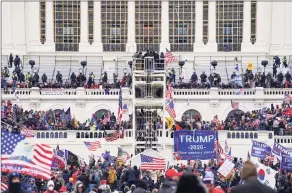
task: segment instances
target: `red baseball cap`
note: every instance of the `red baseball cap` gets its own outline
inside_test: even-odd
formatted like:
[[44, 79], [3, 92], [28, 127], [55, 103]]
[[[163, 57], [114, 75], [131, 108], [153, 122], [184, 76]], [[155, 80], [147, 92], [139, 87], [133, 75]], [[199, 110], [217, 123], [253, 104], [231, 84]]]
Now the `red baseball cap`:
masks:
[[181, 172], [177, 172], [177, 170], [173, 169], [168, 169], [165, 174], [166, 177], [169, 178], [174, 177], [178, 177], [182, 176], [183, 173]]

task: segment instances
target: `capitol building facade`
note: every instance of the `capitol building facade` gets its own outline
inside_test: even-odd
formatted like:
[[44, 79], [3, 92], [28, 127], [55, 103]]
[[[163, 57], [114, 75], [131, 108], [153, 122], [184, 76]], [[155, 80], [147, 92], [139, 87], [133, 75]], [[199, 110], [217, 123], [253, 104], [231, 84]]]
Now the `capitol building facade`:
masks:
[[[170, 116], [165, 110], [165, 97], [150, 98], [136, 97], [135, 88], [148, 89], [147, 84], [151, 84], [151, 95], [159, 88], [166, 89], [166, 69], [157, 73], [137, 72], [128, 65], [135, 53], [150, 50], [157, 52], [171, 51], [175, 56], [184, 61], [184, 66], [180, 67], [176, 62], [167, 66], [184, 75], [184, 82], [189, 82], [193, 72], [212, 74], [210, 61], [217, 60], [216, 73], [220, 74], [223, 82], [228, 82], [234, 68], [235, 59], [241, 69], [238, 73], [243, 73], [249, 63], [253, 64], [253, 72], [262, 71], [261, 62], [266, 59], [269, 63], [265, 72], [271, 72], [274, 56], [287, 57], [288, 62], [292, 62], [292, 1], [195, 1], [151, 0], [105, 1], [44, 1], [5, 1], [1, 1], [2, 21], [2, 40], [1, 65], [6, 67], [10, 53], [19, 56], [24, 65], [23, 72], [31, 72], [29, 61], [34, 60], [39, 74], [47, 73], [48, 78], [54, 80], [55, 70], [63, 74], [63, 79], [69, 79], [71, 73], [80, 71], [82, 61], [86, 61], [88, 74], [92, 72], [99, 78], [106, 71], [109, 75], [108, 83], [113, 83], [112, 74], [120, 75], [132, 73], [133, 79], [132, 88], [122, 88], [122, 103], [127, 105], [128, 109], [121, 120], [128, 121], [132, 115], [133, 127], [125, 131], [124, 138], [111, 142], [106, 142], [101, 131], [76, 131], [72, 130], [44, 131], [36, 131], [36, 140], [55, 146], [59, 144], [72, 151], [78, 150], [81, 156], [88, 157], [89, 153], [85, 151], [83, 140], [93, 141], [100, 138], [102, 146], [101, 153], [105, 150], [117, 151], [118, 145], [131, 154], [135, 154], [137, 148], [147, 149], [147, 143], [143, 141], [136, 141], [138, 134], [135, 113], [138, 109], [146, 109], [160, 112], [159, 116], [163, 118]], [[198, 115], [204, 120], [211, 121], [216, 114], [219, 120], [224, 120], [234, 112], [230, 102], [235, 99], [239, 104], [238, 111], [249, 112], [267, 107], [272, 104], [281, 105], [285, 94], [292, 94], [291, 88], [270, 88], [256, 87], [244, 90], [239, 97], [237, 89], [212, 88], [208, 89], [195, 88], [189, 89], [173, 89], [173, 94], [177, 121], [181, 121], [182, 116], [193, 116]], [[12, 91], [2, 92], [2, 100], [10, 100], [27, 110], [33, 109], [37, 111], [59, 110], [71, 108], [72, 115], [79, 121], [86, 121], [91, 115], [110, 111], [117, 115], [120, 89], [111, 89], [107, 94], [103, 87], [91, 89], [81, 87], [66, 89], [44, 89], [33, 87], [17, 89], [18, 101]], [[292, 150], [292, 136], [278, 136], [270, 131], [219, 131], [219, 140], [222, 145], [226, 139], [233, 150], [233, 156], [246, 157], [253, 139], [272, 145], [275, 141]], [[163, 127], [155, 132], [156, 138], [151, 144], [151, 148], [155, 149], [171, 159], [173, 151], [173, 131], [166, 129], [164, 120]], [[281, 68], [280, 71], [287, 73], [291, 68]]]

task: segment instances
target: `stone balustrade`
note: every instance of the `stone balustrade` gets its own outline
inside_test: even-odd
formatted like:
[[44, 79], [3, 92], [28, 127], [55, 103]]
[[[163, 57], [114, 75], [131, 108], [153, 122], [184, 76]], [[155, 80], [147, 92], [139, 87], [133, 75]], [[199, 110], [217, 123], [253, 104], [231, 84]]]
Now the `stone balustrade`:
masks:
[[[232, 96], [236, 95], [251, 96], [261, 95], [270, 96], [277, 96], [287, 94], [292, 94], [292, 88], [266, 88], [259, 87], [252, 89], [221, 89], [217, 88], [205, 89], [174, 89], [174, 96], [192, 96], [196, 95], [201, 96], [207, 96], [213, 94], [223, 96]], [[75, 95], [100, 96], [108, 95], [119, 96], [119, 89], [110, 89], [107, 94], [104, 89], [83, 89], [85, 88], [67, 89], [64, 88], [60, 89], [49, 89], [51, 88], [42, 89], [35, 87], [32, 88], [20, 88], [16, 90], [18, 95], [26, 96], [34, 94], [35, 96], [40, 95], [50, 95], [54, 96]], [[5, 96], [13, 95], [12, 88], [7, 91], [2, 90], [2, 94]], [[123, 89], [128, 91], [131, 96], [132, 92], [127, 87]]]

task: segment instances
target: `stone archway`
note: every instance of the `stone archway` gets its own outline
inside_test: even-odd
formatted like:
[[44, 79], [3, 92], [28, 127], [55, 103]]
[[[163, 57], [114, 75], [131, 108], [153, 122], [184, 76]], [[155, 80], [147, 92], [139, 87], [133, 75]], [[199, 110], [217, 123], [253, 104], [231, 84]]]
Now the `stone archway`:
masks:
[[226, 118], [231, 118], [240, 117], [245, 113], [243, 111], [238, 109], [239, 110], [231, 110], [228, 114]]
[[102, 119], [103, 114], [104, 115], [107, 115], [109, 111], [109, 110], [104, 109], [100, 109], [98, 110], [94, 113], [97, 118], [98, 119]]
[[185, 117], [186, 121], [194, 120], [196, 118], [200, 118], [200, 120], [202, 116], [201, 116], [200, 112], [194, 109], [190, 109], [186, 111], [185, 111], [182, 116], [183, 117]]

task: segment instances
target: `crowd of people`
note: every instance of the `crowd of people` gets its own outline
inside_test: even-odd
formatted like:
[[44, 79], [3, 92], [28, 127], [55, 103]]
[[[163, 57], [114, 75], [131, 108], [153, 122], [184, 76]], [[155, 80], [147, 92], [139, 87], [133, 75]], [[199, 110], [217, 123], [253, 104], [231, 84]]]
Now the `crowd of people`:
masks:
[[[112, 74], [112, 81], [109, 81], [111, 75], [107, 74], [106, 70], [104, 70], [100, 77], [95, 77], [94, 71], [87, 75], [85, 67], [81, 68], [79, 73], [72, 72], [68, 79], [64, 80], [63, 75], [58, 71], [54, 78], [48, 79], [46, 73], [43, 73], [40, 78], [39, 69], [35, 67], [35, 63], [30, 61], [31, 69], [26, 74], [23, 72], [24, 66], [17, 54], [15, 58], [11, 54], [8, 60], [8, 65], [1, 69], [2, 82], [1, 87], [2, 89], [13, 88], [11, 89], [20, 88], [29, 88], [33, 86], [37, 86], [41, 88], [75, 88], [79, 87], [92, 88], [98, 89], [101, 85], [103, 89], [120, 88], [120, 86], [129, 87], [132, 85], [132, 77], [131, 73], [124, 72], [123, 76], [119, 80], [117, 72]], [[257, 72], [253, 72], [252, 69], [248, 69], [243, 73], [239, 73], [239, 67], [235, 68], [234, 72], [227, 79], [228, 81], [223, 83], [221, 80], [221, 75], [214, 70], [210, 71], [209, 75], [205, 72], [197, 74], [199, 72], [194, 71], [189, 80], [184, 80], [184, 76], [182, 73], [178, 76], [174, 68], [169, 68], [166, 70], [167, 80], [171, 82], [176, 89], [202, 88], [207, 89], [211, 87], [226, 88], [252, 88], [256, 87], [275, 88], [291, 88], [291, 74], [289, 69], [285, 74], [280, 69], [282, 63], [282, 68], [288, 68], [288, 62], [285, 56], [281, 62], [280, 58], [276, 56], [274, 59], [273, 69], [273, 73]], [[153, 57], [155, 66], [160, 69], [164, 69], [165, 59], [164, 53], [159, 54], [158, 52], [148, 51], [146, 53], [138, 52], [133, 56], [136, 62], [136, 68], [144, 68], [140, 66], [144, 64], [144, 59], [148, 57]], [[129, 66], [132, 70], [133, 61], [129, 61]], [[142, 63], [137, 62], [142, 60]]]
[[224, 120], [219, 121], [217, 115], [210, 121], [202, 121], [199, 114], [194, 115], [192, 119], [188, 116], [183, 116], [181, 121], [177, 121], [173, 126], [173, 130], [179, 130], [183, 129], [192, 130], [200, 129], [205, 130], [223, 130], [246, 131], [251, 131], [262, 130], [273, 131], [275, 135], [291, 135], [292, 131], [291, 122], [292, 124], [291, 115], [286, 113], [290, 110], [290, 104], [287, 104], [284, 102], [281, 107], [278, 105], [271, 104], [270, 108], [266, 107], [258, 110], [244, 112], [240, 110], [233, 110], [228, 117]]
[[52, 170], [52, 175], [51, 179], [46, 180], [24, 175], [14, 172], [8, 175], [2, 172], [2, 185], [7, 184], [7, 188], [3, 193], [65, 193], [69, 192], [76, 193], [153, 193], [232, 193], [272, 193], [277, 191], [279, 193], [290, 193], [292, 190], [291, 184], [292, 180], [290, 172], [280, 169], [279, 163], [274, 164], [261, 159], [261, 163], [279, 172], [275, 176], [276, 185], [274, 190], [258, 181], [258, 176], [256, 167], [252, 162], [248, 160], [244, 162], [241, 158], [233, 158], [234, 167], [226, 177], [217, 171], [223, 163], [225, 159], [214, 160], [204, 163], [199, 160], [195, 161], [188, 161], [187, 164], [179, 164], [170, 166], [164, 170], [142, 170], [136, 166], [126, 165], [122, 162], [115, 160], [96, 160], [93, 158], [86, 166], [69, 165], [65, 168]]
[[26, 129], [31, 130], [113, 130], [117, 129], [122, 130], [131, 128], [131, 119], [128, 121], [122, 121], [118, 124], [116, 117], [113, 113], [109, 115], [104, 114], [100, 117], [98, 117], [94, 114], [89, 119], [84, 122], [78, 122], [75, 118], [71, 116], [70, 108], [66, 111], [62, 110], [36, 111], [32, 109], [30, 110], [25, 110], [21, 107], [16, 104], [12, 104], [10, 100], [6, 101], [2, 100], [1, 107], [1, 114], [2, 130], [9, 130], [13, 131], [18, 132], [22, 131]]

